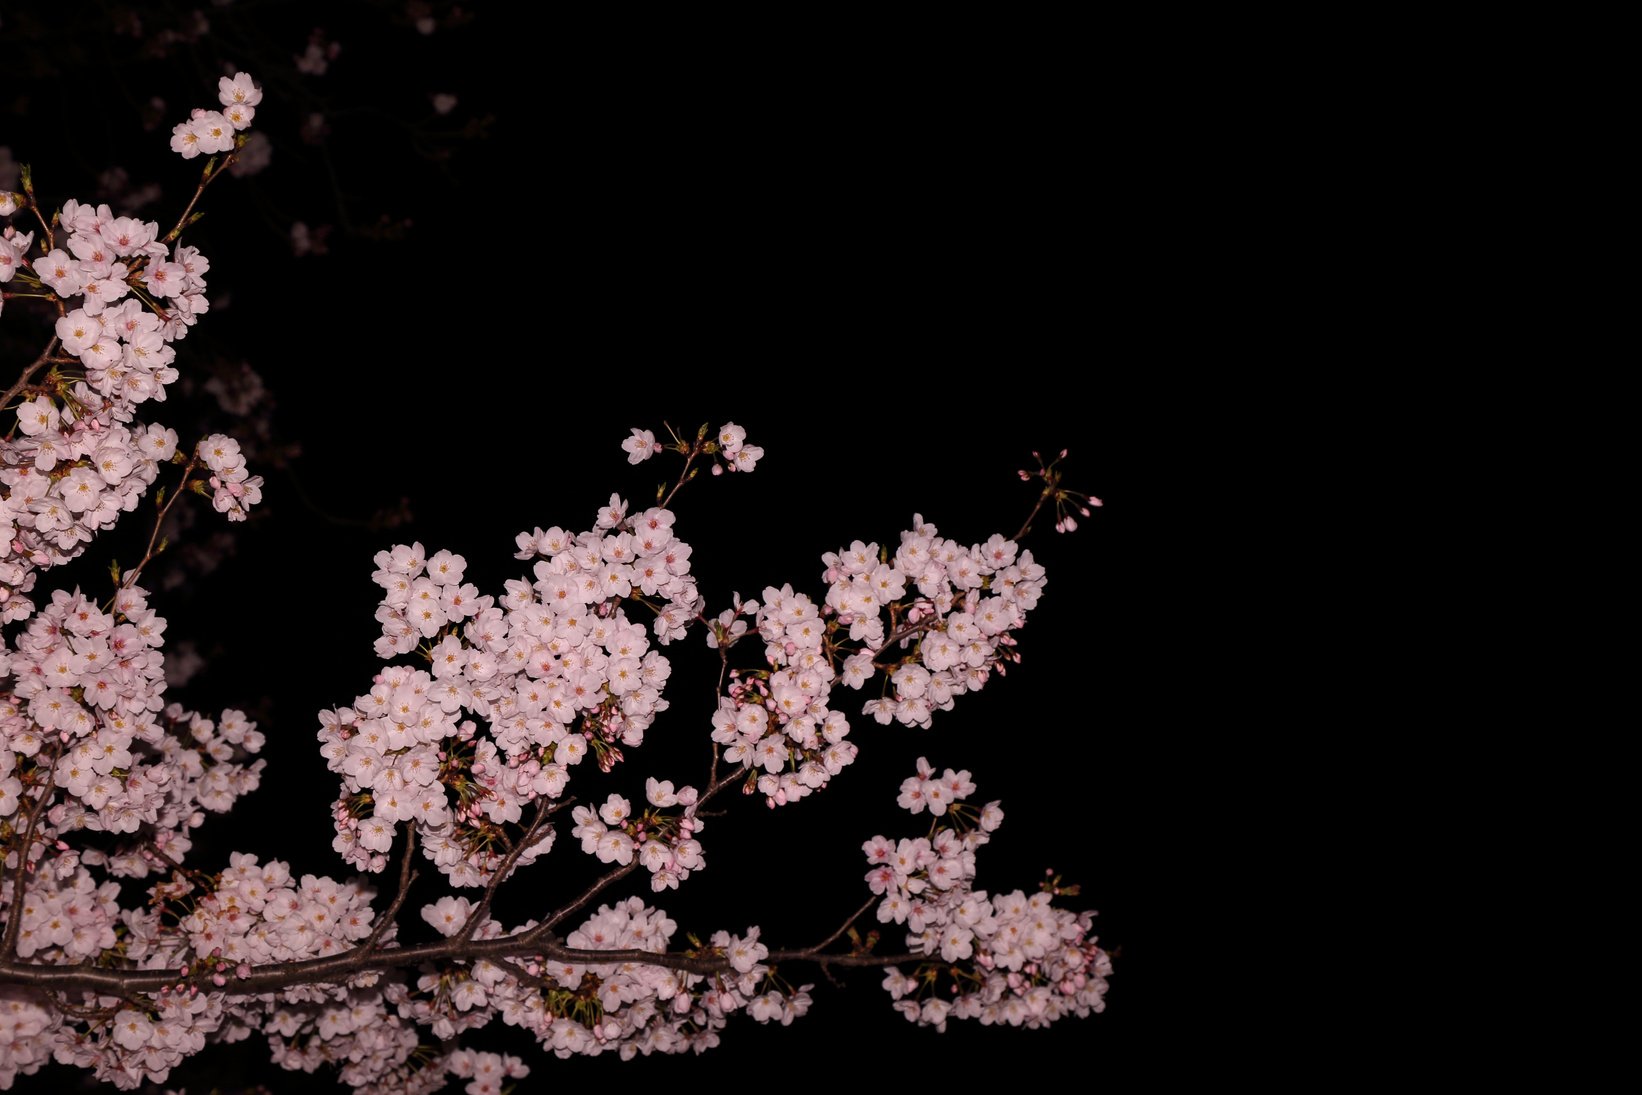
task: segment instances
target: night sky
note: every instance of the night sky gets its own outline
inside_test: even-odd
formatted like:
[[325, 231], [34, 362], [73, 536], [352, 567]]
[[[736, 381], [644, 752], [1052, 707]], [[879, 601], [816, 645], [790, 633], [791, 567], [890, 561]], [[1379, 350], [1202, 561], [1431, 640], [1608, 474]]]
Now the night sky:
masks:
[[[521, 1090], [562, 1078], [758, 1081], [781, 1075], [862, 1077], [864, 1048], [890, 1052], [897, 1077], [994, 1061], [1077, 1088], [1144, 1068], [1158, 1041], [1159, 887], [1174, 872], [1161, 848], [1163, 701], [1169, 646], [1153, 616], [1161, 567], [1140, 545], [1153, 508], [1138, 486], [1141, 455], [1154, 450], [1116, 377], [1147, 364], [1137, 286], [1112, 285], [1101, 254], [1124, 222], [1096, 201], [1102, 170], [1090, 91], [1075, 57], [935, 60], [912, 48], [801, 60], [772, 31], [768, 49], [654, 67], [613, 40], [584, 44], [488, 5], [236, 3], [226, 7], [159, 4], [84, 4], [58, 15], [7, 10], [0, 25], [0, 146], [32, 166], [41, 200], [129, 200], [159, 190], [138, 212], [169, 227], [199, 174], [166, 146], [190, 106], [214, 106], [216, 76], [243, 68], [266, 90], [254, 128], [270, 141], [266, 169], [212, 186], [189, 236], [211, 259], [212, 311], [179, 350], [180, 390], [150, 415], [180, 430], [246, 432], [267, 504], [221, 548], [221, 520], [202, 505], [152, 572], [172, 641], [191, 640], [200, 668], [172, 697], [193, 707], [249, 709], [269, 738], [262, 791], [204, 829], [192, 863], [220, 867], [232, 848], [290, 860], [295, 871], [343, 875], [325, 808], [338, 787], [316, 750], [317, 712], [366, 692], [376, 667], [372, 553], [410, 539], [463, 554], [484, 593], [529, 570], [514, 558], [514, 533], [540, 525], [584, 529], [613, 490], [641, 506], [679, 469], [673, 454], [632, 469], [618, 445], [630, 429], [740, 422], [768, 454], [755, 473], [692, 482], [673, 505], [711, 612], [785, 581], [821, 600], [821, 554], [859, 539], [894, 545], [915, 512], [966, 544], [1018, 528], [1036, 494], [1014, 474], [1037, 451], [1069, 450], [1067, 483], [1107, 502], [1068, 537], [1041, 518], [1026, 543], [1048, 569], [1048, 591], [1021, 634], [1023, 663], [922, 730], [878, 726], [835, 692], [863, 755], [821, 795], [775, 812], [744, 799], [704, 832], [709, 868], [660, 901], [685, 932], [763, 925], [765, 940], [802, 946], [826, 935], [866, 897], [861, 841], [926, 831], [893, 803], [916, 758], [973, 770], [979, 801], [1002, 798], [1008, 821], [980, 856], [979, 887], [1032, 890], [1048, 867], [1084, 889], [1064, 904], [1100, 909], [1097, 934], [1118, 955], [1106, 1015], [1037, 1033], [953, 1023], [944, 1037], [901, 1020], [869, 970], [817, 988], [811, 1016], [786, 1029], [733, 1021], [719, 1049], [696, 1060], [556, 1061], [499, 1021], [468, 1043], [522, 1054], [535, 1070]], [[702, 784], [717, 659], [697, 632], [672, 647], [671, 704], [627, 766], [578, 794], [641, 791], [644, 775]], [[565, 822], [555, 851], [502, 889], [501, 919], [521, 921], [591, 874]], [[266, 1044], [256, 1038], [200, 1057], [167, 1085], [322, 1089], [266, 1065]], [[105, 586], [109, 558], [132, 558], [136, 520], [48, 580]], [[9, 302], [0, 325], [5, 361], [27, 361], [46, 337], [44, 323]], [[254, 424], [237, 426], [214, 392], [244, 387], [246, 365], [261, 379]], [[296, 69], [311, 35], [339, 47], [322, 75]], [[402, 919], [401, 939], [422, 939], [422, 884]], [[17, 1090], [62, 1090], [77, 1078], [50, 1068]], [[293, 253], [297, 221], [324, 253]]]

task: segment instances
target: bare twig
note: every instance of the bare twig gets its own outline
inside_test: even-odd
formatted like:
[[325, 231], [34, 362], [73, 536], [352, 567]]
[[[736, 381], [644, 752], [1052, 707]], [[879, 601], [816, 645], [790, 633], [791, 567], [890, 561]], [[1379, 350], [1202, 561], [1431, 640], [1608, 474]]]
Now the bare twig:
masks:
[[186, 492], [192, 472], [199, 464], [199, 457], [197, 451], [185, 465], [183, 477], [177, 488], [168, 498], [157, 514], [147, 545], [144, 556], [135, 567], [125, 573], [121, 582], [121, 588], [129, 588], [133, 586], [144, 567], [157, 555], [156, 545], [165, 520], [177, 500]]
[[833, 943], [839, 938], [864, 914], [879, 900], [875, 897], [869, 897], [866, 902], [835, 931], [825, 939], [803, 953], [812, 954], [817, 954]]
[[695, 459], [702, 451], [702, 440], [703, 434], [698, 433], [698, 437], [690, 446], [683, 469], [678, 480], [660, 503], [659, 508], [666, 509], [673, 498], [687, 481], [692, 477], [690, 473], [691, 467]]
[[50, 362], [59, 342], [57, 337], [53, 336], [42, 353], [24, 369], [17, 380], [0, 399], [0, 408], [9, 405], [12, 399], [25, 389], [39, 369]]
[[510, 873], [523, 853], [537, 842], [539, 835], [553, 812], [546, 798], [538, 798], [536, 813], [528, 829], [509, 851], [493, 873], [484, 893], [455, 937], [464, 942], [468, 941], [488, 914], [495, 894], [500, 884]]
[[174, 243], [180, 236], [187, 225], [192, 211], [207, 187], [217, 178], [226, 173], [229, 167], [235, 162], [238, 152], [237, 148], [228, 153], [220, 165], [213, 167], [214, 158], [208, 162], [202, 173], [201, 180], [175, 225], [163, 239], [164, 243]]
[[416, 842], [416, 831], [413, 825], [407, 827], [407, 841], [401, 861], [399, 882], [396, 894], [361, 946], [364, 951], [369, 952], [375, 948], [388, 927], [393, 924], [418, 874], [411, 866]]
[[1055, 490], [1053, 484], [1046, 484], [1032, 509], [1027, 516], [1021, 527], [1012, 538], [1016, 542], [1021, 541], [1030, 530], [1032, 522], [1045, 504], [1054, 496]]

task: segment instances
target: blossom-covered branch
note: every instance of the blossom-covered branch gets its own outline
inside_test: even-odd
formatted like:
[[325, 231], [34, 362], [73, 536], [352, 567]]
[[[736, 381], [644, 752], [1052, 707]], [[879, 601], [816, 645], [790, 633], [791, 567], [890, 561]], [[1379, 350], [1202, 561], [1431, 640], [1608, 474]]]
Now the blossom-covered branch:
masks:
[[[161, 529], [182, 494], [206, 494], [230, 520], [243, 520], [262, 492], [235, 441], [221, 433], [181, 446], [175, 430], [135, 419], [178, 375], [175, 346], [205, 312], [205, 257], [179, 241], [207, 187], [233, 159], [262, 93], [241, 73], [219, 83], [221, 110], [197, 111], [172, 132], [177, 153], [210, 158], [172, 231], [70, 201], [48, 219], [29, 184], [0, 211], [33, 215], [43, 235], [8, 227], [0, 244], [0, 281], [19, 280], [53, 332], [5, 400], [18, 425], [0, 444], [0, 621], [17, 625], [0, 650], [0, 1087], [56, 1058], [126, 1088], [157, 1080], [206, 1043], [260, 1033], [286, 1069], [344, 1060], [342, 1079], [363, 1091], [434, 1091], [452, 1074], [481, 1085], [529, 1071], [521, 1060], [460, 1050], [456, 1037], [499, 1018], [557, 1054], [682, 1052], [714, 1046], [733, 1014], [788, 1024], [811, 1008], [810, 985], [789, 982], [780, 967], [881, 968], [894, 1005], [914, 1022], [941, 1028], [952, 1018], [1032, 1027], [1101, 1010], [1110, 966], [1085, 914], [1055, 904], [1076, 889], [1052, 885], [1036, 893], [976, 889], [977, 855], [1004, 816], [997, 801], [974, 807], [972, 774], [920, 763], [902, 785], [899, 806], [940, 819], [923, 836], [866, 838], [866, 900], [817, 944], [770, 948], [762, 926], [686, 934], [656, 901], [707, 869], [709, 827], [734, 816], [730, 788], [773, 811], [827, 790], [864, 748], [853, 716], [920, 729], [1019, 662], [1018, 636], [1045, 591], [1045, 571], [1019, 541], [1040, 509], [1100, 504], [1062, 485], [1059, 459], [1038, 469], [1044, 487], [1020, 534], [965, 543], [918, 516], [892, 541], [860, 540], [822, 556], [821, 588], [813, 595], [789, 582], [711, 615], [675, 503], [700, 472], [750, 474], [765, 454], [734, 421], [684, 434], [634, 429], [622, 446], [633, 465], [672, 450], [683, 467], [646, 507], [612, 493], [588, 528], [535, 528], [516, 537], [521, 573], [488, 593], [469, 580], [463, 555], [401, 543], [374, 556], [380, 667], [351, 702], [319, 714], [318, 751], [337, 780], [333, 849], [360, 877], [295, 876], [285, 860], [235, 851], [224, 868], [192, 861], [193, 831], [261, 784], [263, 734], [236, 709], [211, 720], [165, 698], [165, 624], [138, 581], [167, 545]], [[669, 706], [673, 662], [661, 652], [699, 624], [720, 665], [713, 702], [674, 716], [712, 755], [700, 786], [643, 772], [643, 798], [610, 789]], [[142, 501], [166, 462], [182, 468], [175, 490], [157, 490], [146, 550], [103, 601], [76, 588], [36, 593], [40, 572], [67, 562]], [[546, 883], [564, 812], [572, 856], [588, 855], [603, 873], [560, 894], [538, 884], [524, 922], [503, 925], [494, 910], [510, 878], [529, 871]], [[406, 916], [422, 861], [453, 890]], [[385, 902], [370, 881], [399, 861]]]

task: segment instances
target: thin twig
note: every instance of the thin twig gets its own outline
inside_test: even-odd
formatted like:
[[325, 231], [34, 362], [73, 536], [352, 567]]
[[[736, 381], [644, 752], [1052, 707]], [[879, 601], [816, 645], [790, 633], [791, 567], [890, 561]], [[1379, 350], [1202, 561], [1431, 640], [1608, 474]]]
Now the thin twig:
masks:
[[202, 174], [201, 180], [174, 227], [170, 231], [163, 239], [164, 243], [174, 243], [181, 235], [196, 204], [208, 186], [217, 178], [226, 173], [228, 168], [235, 162], [238, 152], [237, 148], [229, 152], [221, 164], [213, 169], [209, 160]]
[[867, 901], [835, 931], [825, 939], [803, 953], [817, 954], [829, 946], [839, 938], [865, 913], [878, 901], [878, 897], [869, 897]]
[[470, 940], [480, 924], [488, 915], [495, 894], [502, 881], [508, 876], [525, 850], [535, 845], [537, 837], [551, 815], [547, 798], [539, 798], [536, 814], [527, 830], [506, 855], [493, 873], [484, 893], [455, 937], [464, 942]]
[[523, 934], [530, 936], [533, 940], [549, 936], [553, 929], [571, 915], [583, 908], [595, 897], [606, 888], [634, 871], [640, 864], [636, 857], [627, 864], [617, 868], [598, 879], [584, 892], [552, 914], [543, 922]]
[[0, 959], [8, 959], [14, 955], [21, 922], [28, 878], [30, 872], [29, 861], [38, 819], [45, 809], [54, 792], [56, 767], [66, 745], [60, 738], [51, 757], [49, 773], [28, 820], [23, 841], [17, 852], [18, 860], [13, 886], [11, 908], [0, 945]]
[[[685, 463], [678, 480], [661, 502], [659, 508], [666, 509], [673, 498], [687, 481], [691, 478], [690, 471], [692, 465], [697, 456], [702, 452], [702, 434], [698, 432], [697, 439], [690, 444]], [[670, 424], [667, 428], [671, 431]]]
[[373, 950], [388, 927], [392, 925], [418, 875], [411, 867], [416, 841], [416, 830], [414, 825], [407, 827], [407, 842], [402, 856], [399, 882], [396, 894], [361, 946], [367, 952]]
[[17, 380], [0, 399], [0, 408], [9, 405], [12, 399], [27, 387], [35, 373], [50, 361], [59, 343], [59, 339], [54, 335], [47, 344], [46, 348], [31, 364], [27, 366]]
[[143, 569], [157, 554], [155, 547], [162, 527], [166, 518], [178, 499], [187, 491], [190, 476], [199, 463], [199, 457], [197, 451], [185, 465], [182, 481], [160, 509], [149, 538], [144, 556], [137, 565], [125, 574], [121, 583], [121, 588], [131, 588]]
[[1039, 496], [1034, 506], [1027, 516], [1021, 527], [1012, 538], [1017, 543], [1021, 541], [1030, 529], [1032, 522], [1048, 500], [1054, 496], [1054, 485], [1047, 484]]

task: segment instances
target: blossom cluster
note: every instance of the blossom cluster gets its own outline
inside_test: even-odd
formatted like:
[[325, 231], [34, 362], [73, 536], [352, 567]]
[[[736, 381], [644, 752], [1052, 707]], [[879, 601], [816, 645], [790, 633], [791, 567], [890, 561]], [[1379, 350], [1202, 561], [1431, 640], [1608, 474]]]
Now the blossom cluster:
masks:
[[[692, 786], [675, 791], [672, 781], [659, 781], [650, 776], [646, 785], [646, 798], [651, 808], [634, 815], [630, 799], [612, 793], [596, 811], [590, 806], [576, 806], [572, 813], [576, 825], [571, 834], [580, 840], [583, 852], [597, 857], [601, 862], [625, 865], [636, 859], [650, 872], [652, 890], [676, 889], [679, 883], [705, 866], [702, 844], [695, 836], [706, 824], [694, 810], [699, 794]], [[677, 815], [660, 812], [674, 806], [683, 807]]]
[[916, 775], [904, 781], [898, 803], [909, 812], [951, 816], [955, 824], [936, 827], [930, 836], [892, 841], [879, 834], [862, 845], [870, 868], [866, 878], [872, 893], [884, 895], [876, 910], [879, 922], [907, 926], [907, 950], [931, 959], [911, 974], [891, 966], [882, 983], [908, 1020], [943, 1030], [948, 1019], [975, 1019], [983, 1023], [1037, 1028], [1071, 1015], [1082, 1017], [1103, 1010], [1111, 961], [1090, 933], [1092, 913], [1075, 914], [1052, 904], [1054, 891], [992, 895], [974, 888], [976, 852], [1003, 821], [997, 801], [977, 811], [962, 801], [976, 790], [968, 772], [948, 769], [938, 776], [924, 758], [919, 758]]
[[[464, 581], [466, 560], [445, 550], [428, 557], [421, 544], [400, 545], [378, 554], [374, 580], [385, 590], [376, 615], [383, 628], [375, 649], [383, 658], [417, 651], [429, 670], [390, 664], [352, 705], [322, 714], [321, 751], [344, 785], [334, 810], [337, 851], [362, 869], [381, 871], [398, 822], [413, 821], [424, 853], [458, 886], [482, 885], [503, 859], [501, 826], [519, 822], [532, 802], [562, 798], [573, 768], [590, 757], [605, 771], [617, 764], [668, 704], [662, 694], [671, 668], [642, 625], [628, 619], [625, 601], [651, 605], [655, 641], [669, 643], [699, 614], [699, 598], [690, 569], [690, 547], [673, 536], [674, 513], [658, 507], [629, 515], [627, 504], [614, 494], [590, 531], [573, 535], [558, 527], [519, 534], [517, 558], [534, 560], [533, 579], [510, 579], [499, 599]], [[603, 855], [632, 857], [658, 836], [655, 817], [646, 831], [631, 825], [605, 837]], [[699, 862], [699, 854], [686, 843], [680, 858], [644, 852], [661, 886], [673, 885]], [[544, 827], [518, 861], [526, 864], [551, 848], [554, 830]], [[688, 842], [690, 829], [683, 817], [671, 817], [665, 829], [668, 839]]]
[[[135, 506], [157, 476], [159, 464], [176, 456], [178, 441], [174, 430], [135, 421], [143, 402], [164, 400], [166, 387], [177, 379], [175, 345], [210, 307], [205, 291], [210, 261], [195, 248], [174, 241], [182, 226], [163, 237], [158, 223], [114, 215], [108, 205], [91, 206], [71, 199], [57, 212], [54, 231], [42, 214], [38, 255], [35, 233], [8, 225], [0, 237], [0, 283], [19, 281], [56, 305], [55, 337], [40, 362], [53, 364], [41, 382], [18, 386], [17, 430], [0, 439], [0, 623], [25, 618], [33, 609], [28, 597], [39, 569], [58, 565], [80, 555], [87, 543]], [[260, 499], [261, 477], [248, 475], [236, 448], [214, 437], [207, 444], [219, 457], [206, 456], [214, 507], [237, 521]], [[178, 126], [179, 130], [225, 125], [242, 128], [249, 122], [261, 93], [243, 72], [220, 83], [226, 114]], [[0, 216], [34, 208], [32, 195], [5, 194]]]
[[222, 77], [217, 85], [220, 110], [193, 109], [188, 120], [176, 125], [172, 130], [171, 148], [185, 159], [191, 159], [201, 154], [213, 155], [232, 151], [236, 146], [237, 135], [249, 127], [255, 115], [255, 108], [261, 102], [262, 92], [247, 74], [241, 72], [232, 77]]
[[[162, 645], [167, 623], [150, 608], [142, 588], [126, 585], [105, 609], [78, 592], [58, 591], [16, 639], [13, 650], [0, 649], [0, 772], [0, 818], [15, 815], [21, 800], [23, 770], [49, 772], [64, 797], [47, 811], [42, 834], [86, 829], [127, 835], [147, 826], [154, 844], [187, 850], [187, 831], [203, 822], [197, 811], [227, 812], [239, 796], [257, 788], [264, 761], [243, 762], [262, 748], [263, 736], [239, 712], [230, 710], [217, 722], [165, 704]], [[118, 874], [140, 877], [147, 873], [141, 859], [87, 850], [84, 862], [110, 866]]]
[[939, 536], [936, 527], [914, 514], [913, 529], [903, 532], [893, 555], [875, 543], [853, 542], [848, 549], [823, 554], [828, 589], [822, 604], [788, 586], [764, 588], [762, 602], [739, 602], [712, 626], [709, 643], [731, 645], [748, 630], [742, 614], [754, 619], [769, 669], [739, 673], [713, 718], [713, 740], [725, 744], [724, 759], [742, 765], [771, 807], [793, 801], [823, 787], [858, 755], [845, 717], [829, 704], [836, 683], [859, 690], [881, 670], [889, 676], [884, 696], [866, 702], [861, 710], [880, 722], [929, 727], [934, 709], [950, 710], [956, 697], [978, 689], [1015, 659], [1013, 635], [1043, 592], [1044, 572], [1014, 541], [999, 534], [971, 547]]

